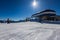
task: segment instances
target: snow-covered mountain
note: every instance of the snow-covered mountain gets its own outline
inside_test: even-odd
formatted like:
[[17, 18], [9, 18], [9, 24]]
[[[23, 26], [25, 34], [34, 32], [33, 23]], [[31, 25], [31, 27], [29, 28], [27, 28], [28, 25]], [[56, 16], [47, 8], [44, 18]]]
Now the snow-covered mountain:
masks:
[[44, 23], [32, 22], [23, 22], [19, 23], [12, 23], [8, 24], [4, 23], [0, 23], [0, 40], [60, 40], [60, 25], [58, 24], [48, 24]]

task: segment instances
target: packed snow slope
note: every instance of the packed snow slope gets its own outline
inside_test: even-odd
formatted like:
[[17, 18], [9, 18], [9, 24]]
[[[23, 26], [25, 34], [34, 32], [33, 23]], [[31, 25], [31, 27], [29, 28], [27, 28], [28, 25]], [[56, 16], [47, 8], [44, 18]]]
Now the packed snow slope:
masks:
[[60, 25], [58, 24], [48, 24], [35, 22], [22, 22], [20, 23], [12, 23], [8, 24], [4, 23], [0, 23], [0, 40], [60, 40]]

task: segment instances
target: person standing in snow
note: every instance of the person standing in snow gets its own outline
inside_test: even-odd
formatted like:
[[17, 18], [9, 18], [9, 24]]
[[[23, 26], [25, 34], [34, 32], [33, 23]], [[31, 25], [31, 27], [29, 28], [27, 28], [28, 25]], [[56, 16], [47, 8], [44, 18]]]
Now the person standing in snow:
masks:
[[7, 20], [7, 24], [10, 23], [9, 18]]

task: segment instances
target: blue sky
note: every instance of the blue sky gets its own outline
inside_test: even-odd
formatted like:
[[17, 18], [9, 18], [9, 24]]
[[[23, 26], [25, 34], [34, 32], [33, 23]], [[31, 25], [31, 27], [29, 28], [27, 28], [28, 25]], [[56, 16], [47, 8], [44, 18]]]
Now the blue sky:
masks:
[[60, 15], [60, 0], [35, 0], [38, 2], [38, 6], [35, 8], [33, 8], [32, 3], [34, 0], [0, 0], [0, 19], [5, 19], [9, 18], [15, 20], [25, 19], [26, 17], [30, 17], [31, 15], [37, 13], [35, 12], [39, 12], [46, 9], [51, 9], [56, 10], [57, 15]]

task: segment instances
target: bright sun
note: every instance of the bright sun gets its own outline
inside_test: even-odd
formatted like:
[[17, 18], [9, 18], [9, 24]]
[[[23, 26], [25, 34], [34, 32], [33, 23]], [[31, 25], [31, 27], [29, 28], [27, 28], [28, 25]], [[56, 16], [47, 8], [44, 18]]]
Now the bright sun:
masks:
[[34, 0], [33, 3], [33, 5], [34, 7], [38, 5], [37, 4], [36, 0]]

